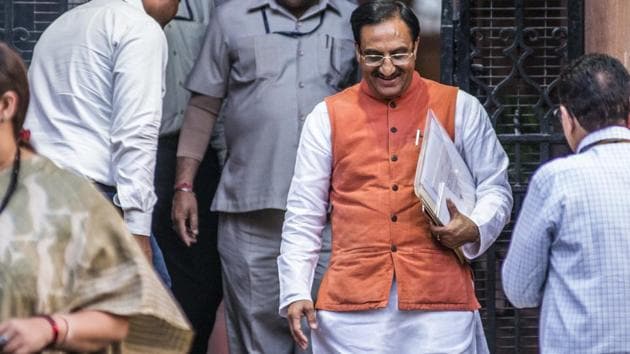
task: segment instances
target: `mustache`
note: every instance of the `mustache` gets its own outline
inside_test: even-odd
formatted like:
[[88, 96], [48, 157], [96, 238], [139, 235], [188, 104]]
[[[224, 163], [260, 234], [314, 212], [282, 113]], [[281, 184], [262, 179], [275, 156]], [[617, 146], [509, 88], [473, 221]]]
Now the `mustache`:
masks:
[[382, 79], [387, 80], [393, 79], [401, 75], [402, 75], [402, 70], [398, 69], [394, 72], [394, 73], [388, 76], [383, 75], [378, 71], [380, 70], [376, 70], [371, 73], [371, 76]]

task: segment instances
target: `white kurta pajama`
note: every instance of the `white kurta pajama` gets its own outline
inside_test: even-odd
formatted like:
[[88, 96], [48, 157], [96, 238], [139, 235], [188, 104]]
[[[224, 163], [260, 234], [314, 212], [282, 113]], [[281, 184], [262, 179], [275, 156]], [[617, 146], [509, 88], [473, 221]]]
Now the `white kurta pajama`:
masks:
[[[488, 353], [479, 311], [399, 311], [397, 305], [396, 282], [394, 278], [387, 308], [382, 309], [350, 312], [317, 311], [318, 329], [312, 333], [313, 353]], [[332, 149], [330, 121], [325, 103], [320, 103], [308, 117], [303, 128], [294, 175], [289, 194], [282, 238], [281, 254], [278, 260], [280, 283], [280, 314], [286, 316], [288, 305], [297, 300], [311, 299], [310, 290], [321, 244], [320, 234], [326, 222], [329, 199], [330, 178], [332, 174]], [[455, 145], [470, 168], [477, 173], [477, 203], [470, 217], [480, 229], [480, 242], [463, 245], [463, 252], [468, 259], [473, 259], [483, 254], [499, 235], [511, 212], [512, 198], [507, 176], [508, 158], [498, 141], [485, 111], [478, 100], [463, 91], [458, 92], [455, 116]]]

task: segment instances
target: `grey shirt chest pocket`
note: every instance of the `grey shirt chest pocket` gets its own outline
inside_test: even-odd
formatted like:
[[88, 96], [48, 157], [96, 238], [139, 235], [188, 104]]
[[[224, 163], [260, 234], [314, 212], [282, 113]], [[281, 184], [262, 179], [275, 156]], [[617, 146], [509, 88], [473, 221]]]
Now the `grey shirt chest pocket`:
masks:
[[296, 51], [296, 42], [281, 35], [268, 34], [241, 38], [236, 47], [237, 60], [233, 65], [233, 69], [238, 78], [244, 81], [250, 81], [258, 79], [269, 79], [276, 78], [282, 74], [290, 63], [295, 61]]
[[318, 52], [318, 69], [320, 74], [326, 78], [326, 82], [330, 85], [337, 88], [343, 88], [352, 84], [356, 81], [357, 75], [357, 65], [355, 57], [355, 46], [353, 40], [336, 37], [326, 34], [319, 35], [317, 48]]

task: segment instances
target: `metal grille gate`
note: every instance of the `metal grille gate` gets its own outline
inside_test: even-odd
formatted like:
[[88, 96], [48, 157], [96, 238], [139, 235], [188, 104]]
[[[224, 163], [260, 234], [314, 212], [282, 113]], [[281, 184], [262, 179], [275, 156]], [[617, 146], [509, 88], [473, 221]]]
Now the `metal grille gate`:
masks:
[[0, 5], [0, 40], [4, 41], [19, 51], [22, 57], [28, 64], [32, 56], [33, 47], [46, 27], [60, 15], [69, 9], [88, 0], [2, 0], [2, 5]]
[[441, 82], [455, 85], [479, 98], [488, 112], [501, 142], [510, 157], [509, 175], [515, 202], [512, 219], [498, 240], [482, 258], [474, 263], [477, 293], [482, 305], [481, 313], [490, 349], [494, 353], [538, 353], [538, 309], [515, 310], [503, 294], [500, 275], [501, 265], [506, 255], [512, 230], [524, 196], [529, 178], [540, 164], [568, 152], [559, 122], [554, 121], [552, 111], [556, 106], [554, 89], [559, 71], [564, 64], [583, 53], [583, 31], [584, 5], [582, 0], [443, 0], [442, 25]]

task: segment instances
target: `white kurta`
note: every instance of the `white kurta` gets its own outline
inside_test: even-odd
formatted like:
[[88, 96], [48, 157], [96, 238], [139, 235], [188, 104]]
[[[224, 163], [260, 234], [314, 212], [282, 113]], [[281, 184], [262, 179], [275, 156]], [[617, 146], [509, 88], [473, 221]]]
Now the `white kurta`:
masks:
[[317, 311], [318, 329], [311, 332], [311, 338], [314, 354], [356, 354], [384, 354], [388, 353], [405, 354], [430, 353], [435, 354], [476, 353], [480, 354], [489, 353], [483, 330], [483, 326], [478, 311], [400, 311], [397, 307], [398, 299], [396, 281], [393, 280], [388, 305], [383, 309], [349, 312]]
[[[313, 337], [316, 353], [354, 353], [358, 352], [437, 353], [446, 352], [485, 353], [487, 349], [478, 312], [462, 311], [397, 311], [397, 295], [394, 290], [390, 295], [389, 305], [385, 309], [351, 312], [317, 311], [321, 329]], [[278, 259], [280, 286], [280, 314], [286, 316], [287, 306], [297, 300], [311, 299], [310, 291], [321, 245], [321, 232], [326, 222], [329, 199], [330, 178], [332, 174], [332, 148], [330, 123], [326, 105], [322, 102], [316, 106], [305, 122], [299, 146], [294, 175], [289, 193], [282, 239], [281, 254]], [[477, 99], [462, 91], [458, 92], [455, 117], [455, 146], [469, 167], [477, 184], [477, 201], [470, 218], [480, 229], [480, 241], [462, 246], [465, 256], [470, 260], [482, 255], [496, 239], [509, 219], [513, 201], [507, 177], [508, 158], [497, 138], [487, 114]], [[443, 347], [447, 342], [451, 347]], [[441, 334], [450, 334], [447, 338]]]

